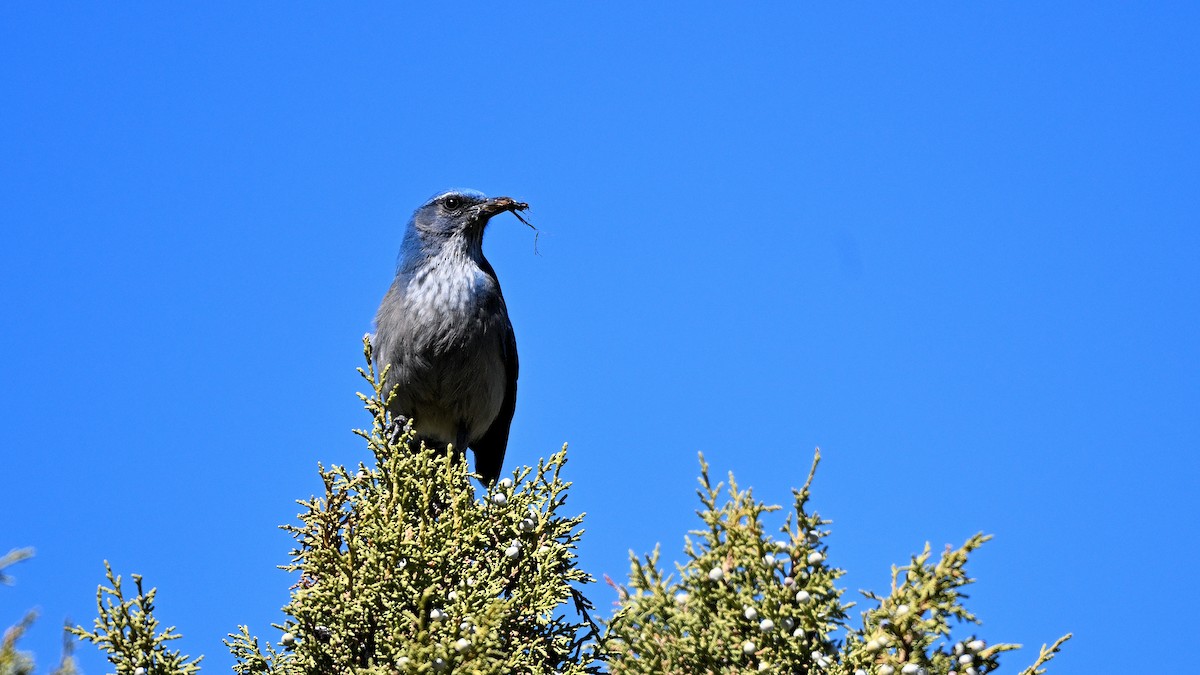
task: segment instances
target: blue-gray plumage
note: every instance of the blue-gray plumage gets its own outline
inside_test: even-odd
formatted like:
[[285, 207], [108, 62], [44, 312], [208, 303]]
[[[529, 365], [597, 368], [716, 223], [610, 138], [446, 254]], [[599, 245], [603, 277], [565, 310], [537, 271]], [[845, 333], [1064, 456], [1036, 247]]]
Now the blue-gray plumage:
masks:
[[412, 420], [418, 436], [427, 443], [452, 444], [458, 454], [468, 447], [474, 451], [476, 471], [488, 485], [495, 481], [501, 470], [515, 407], [518, 360], [514, 335], [496, 274], [482, 252], [482, 237], [489, 218], [502, 212], [522, 210], [528, 206], [505, 196], [491, 199], [473, 190], [453, 190], [433, 197], [414, 212], [404, 234], [396, 276], [377, 313], [374, 355], [378, 369], [391, 365], [386, 386], [397, 386], [392, 412]]

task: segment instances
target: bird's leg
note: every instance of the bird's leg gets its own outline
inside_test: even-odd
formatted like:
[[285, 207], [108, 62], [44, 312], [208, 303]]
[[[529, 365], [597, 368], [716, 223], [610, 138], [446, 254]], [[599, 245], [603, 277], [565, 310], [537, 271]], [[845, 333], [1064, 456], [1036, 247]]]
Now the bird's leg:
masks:
[[466, 453], [468, 438], [466, 424], [460, 422], [457, 432], [455, 441], [453, 445], [453, 449], [456, 460], [466, 461]]

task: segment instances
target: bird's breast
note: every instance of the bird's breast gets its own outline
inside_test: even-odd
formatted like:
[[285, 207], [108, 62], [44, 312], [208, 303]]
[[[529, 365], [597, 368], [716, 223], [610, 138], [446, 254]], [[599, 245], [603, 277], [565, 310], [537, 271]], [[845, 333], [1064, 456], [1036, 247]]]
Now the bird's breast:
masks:
[[498, 295], [498, 289], [493, 280], [480, 269], [457, 265], [445, 265], [446, 269], [433, 269], [413, 277], [408, 285], [405, 304], [414, 318], [423, 319], [452, 318], [465, 319], [481, 305], [486, 304], [490, 295]]
[[[399, 403], [402, 410], [415, 418], [420, 432], [451, 442], [459, 425], [466, 425], [470, 439], [480, 437], [499, 413], [507, 383], [504, 356], [508, 320], [498, 283], [476, 266], [452, 263], [433, 266], [410, 279], [404, 294], [403, 309], [395, 318], [398, 344], [393, 358], [400, 384]], [[386, 329], [381, 322], [380, 333]]]

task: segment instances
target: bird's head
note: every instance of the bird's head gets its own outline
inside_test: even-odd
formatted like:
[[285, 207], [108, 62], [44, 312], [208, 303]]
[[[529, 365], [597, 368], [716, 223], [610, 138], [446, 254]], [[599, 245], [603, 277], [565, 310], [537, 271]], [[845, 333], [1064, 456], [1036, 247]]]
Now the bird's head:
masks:
[[457, 189], [441, 193], [431, 198], [414, 212], [410, 226], [424, 238], [451, 237], [457, 235], [466, 235], [471, 239], [480, 235], [491, 217], [506, 211], [516, 212], [528, 208], [527, 204], [505, 197], [488, 198], [484, 194], [474, 190]]
[[420, 266], [424, 260], [445, 250], [448, 245], [462, 251], [471, 257], [483, 262], [482, 245], [483, 232], [490, 218], [506, 211], [517, 212], [528, 208], [527, 204], [508, 197], [489, 198], [476, 190], [456, 189], [443, 192], [432, 197], [415, 211], [408, 225], [398, 260], [398, 272], [402, 274]]

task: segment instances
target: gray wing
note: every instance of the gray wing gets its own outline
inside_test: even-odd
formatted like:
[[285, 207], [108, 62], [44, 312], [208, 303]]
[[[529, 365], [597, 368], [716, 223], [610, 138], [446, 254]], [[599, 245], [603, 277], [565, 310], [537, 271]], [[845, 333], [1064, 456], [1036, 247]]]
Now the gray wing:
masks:
[[375, 333], [372, 339], [373, 356], [377, 373], [381, 376], [385, 367], [391, 364], [392, 370], [387, 379], [386, 385], [389, 390], [400, 380], [400, 374], [397, 369], [397, 360], [399, 345], [406, 321], [403, 315], [403, 309], [406, 287], [404, 280], [397, 278], [386, 293], [377, 311], [375, 319]]
[[514, 333], [510, 321], [505, 321], [507, 333], [505, 338], [503, 358], [506, 370], [506, 391], [498, 415], [484, 434], [469, 447], [474, 451], [476, 472], [480, 475], [485, 484], [490, 485], [495, 482], [501, 472], [511, 425], [515, 410], [519, 364]]

